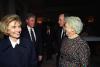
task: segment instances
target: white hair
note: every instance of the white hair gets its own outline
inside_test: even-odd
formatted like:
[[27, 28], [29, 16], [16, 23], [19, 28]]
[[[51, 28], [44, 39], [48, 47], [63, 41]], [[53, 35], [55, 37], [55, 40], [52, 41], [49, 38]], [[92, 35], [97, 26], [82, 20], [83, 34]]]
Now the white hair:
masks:
[[74, 28], [77, 34], [78, 34], [82, 31], [83, 27], [83, 24], [80, 18], [75, 16], [71, 16], [69, 17], [65, 17], [65, 22], [69, 24], [72, 28]]

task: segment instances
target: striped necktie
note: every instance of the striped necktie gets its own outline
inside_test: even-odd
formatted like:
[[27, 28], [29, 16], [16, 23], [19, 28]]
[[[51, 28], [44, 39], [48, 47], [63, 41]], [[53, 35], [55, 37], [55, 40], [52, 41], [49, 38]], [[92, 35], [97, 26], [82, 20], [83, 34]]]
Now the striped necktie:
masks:
[[35, 39], [34, 34], [31, 28], [31, 32], [30, 30], [31, 34], [32, 42], [35, 42]]

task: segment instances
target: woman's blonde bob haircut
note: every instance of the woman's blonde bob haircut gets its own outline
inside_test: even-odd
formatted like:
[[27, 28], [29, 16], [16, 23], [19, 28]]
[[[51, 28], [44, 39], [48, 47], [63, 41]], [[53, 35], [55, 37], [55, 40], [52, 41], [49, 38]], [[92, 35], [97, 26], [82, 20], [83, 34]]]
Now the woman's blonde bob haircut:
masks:
[[83, 24], [80, 18], [75, 16], [68, 16], [70, 17], [65, 17], [65, 22], [67, 23], [75, 30], [77, 34], [81, 34], [79, 33], [81, 32], [83, 28]]
[[16, 21], [20, 23], [21, 25], [21, 20], [18, 15], [14, 14], [9, 14], [11, 15], [7, 15], [2, 18], [0, 22], [0, 32], [5, 33], [3, 34], [8, 35], [8, 31], [7, 33], [9, 23], [13, 22], [11, 21]]

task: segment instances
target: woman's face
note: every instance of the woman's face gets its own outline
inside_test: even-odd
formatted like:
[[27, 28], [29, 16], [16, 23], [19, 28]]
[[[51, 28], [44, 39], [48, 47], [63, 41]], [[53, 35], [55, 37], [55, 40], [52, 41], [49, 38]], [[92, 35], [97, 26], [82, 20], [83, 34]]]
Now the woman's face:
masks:
[[9, 36], [10, 37], [14, 39], [18, 39], [20, 37], [21, 29], [21, 23], [20, 25], [19, 21], [13, 21], [9, 23], [8, 27], [7, 32]]
[[75, 31], [67, 22], [64, 26], [64, 30], [66, 31], [66, 35], [69, 36], [73, 36], [75, 33]]

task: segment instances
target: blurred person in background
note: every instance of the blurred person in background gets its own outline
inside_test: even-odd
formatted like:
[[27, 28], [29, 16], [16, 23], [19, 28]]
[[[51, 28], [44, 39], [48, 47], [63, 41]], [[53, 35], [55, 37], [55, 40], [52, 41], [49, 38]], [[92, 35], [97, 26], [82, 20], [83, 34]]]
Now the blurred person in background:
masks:
[[55, 35], [53, 36], [55, 40], [55, 45], [56, 49], [55, 47], [56, 57], [56, 66], [58, 67], [59, 61], [60, 52], [61, 44], [62, 40], [65, 35], [65, 33], [63, 29], [65, 22], [65, 16], [66, 16], [68, 15], [64, 13], [60, 13], [58, 16], [58, 26], [54, 26], [57, 27], [53, 29], [55, 29]]
[[25, 20], [26, 26], [25, 26], [22, 28], [21, 37], [24, 37], [28, 39], [33, 45], [35, 47], [37, 59], [38, 61], [38, 66], [40, 67], [41, 66], [42, 56], [43, 58], [42, 53], [43, 53], [42, 48], [43, 45], [42, 44], [41, 33], [39, 32], [39, 28], [36, 27], [36, 16], [34, 14], [30, 13], [28, 13], [27, 15], [26, 13]]

